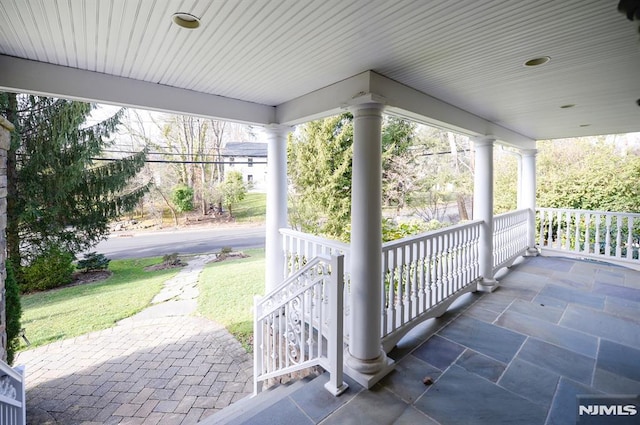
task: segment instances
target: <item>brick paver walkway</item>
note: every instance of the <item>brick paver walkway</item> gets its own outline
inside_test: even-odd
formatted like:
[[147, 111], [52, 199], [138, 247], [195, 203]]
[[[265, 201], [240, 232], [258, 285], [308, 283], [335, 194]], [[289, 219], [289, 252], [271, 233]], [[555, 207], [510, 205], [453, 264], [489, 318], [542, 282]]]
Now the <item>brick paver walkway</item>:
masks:
[[193, 424], [249, 394], [252, 389], [252, 360], [237, 341], [220, 325], [204, 318], [187, 315], [192, 309], [194, 297], [193, 285], [204, 262], [200, 259], [192, 264], [166, 285], [173, 297], [161, 297], [156, 305], [114, 327], [20, 353], [16, 364], [26, 364], [28, 424], [164, 424]]

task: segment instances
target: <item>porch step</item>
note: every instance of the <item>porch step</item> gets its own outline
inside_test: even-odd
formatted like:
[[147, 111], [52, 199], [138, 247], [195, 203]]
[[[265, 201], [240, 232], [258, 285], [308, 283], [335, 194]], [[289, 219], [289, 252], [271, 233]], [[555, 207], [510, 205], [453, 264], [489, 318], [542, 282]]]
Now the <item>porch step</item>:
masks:
[[299, 380], [293, 381], [273, 387], [261, 392], [257, 396], [244, 398], [199, 422], [198, 425], [240, 425], [277, 402], [287, 397], [317, 377], [316, 373]]

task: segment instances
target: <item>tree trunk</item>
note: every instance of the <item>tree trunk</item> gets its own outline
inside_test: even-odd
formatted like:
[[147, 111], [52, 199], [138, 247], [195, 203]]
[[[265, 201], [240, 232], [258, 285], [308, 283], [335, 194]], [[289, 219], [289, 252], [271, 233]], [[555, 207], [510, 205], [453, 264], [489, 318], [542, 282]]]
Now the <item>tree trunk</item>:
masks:
[[[448, 135], [448, 139], [452, 156], [452, 160], [455, 172], [456, 178], [459, 179], [460, 173], [460, 166], [458, 156], [457, 144], [455, 138], [453, 134], [449, 132]], [[469, 215], [466, 206], [464, 195], [460, 193], [457, 193], [456, 197], [459, 215], [459, 219], [462, 221], [469, 219]]]
[[159, 188], [155, 187], [169, 208], [172, 214], [174, 222], [174, 226], [178, 227], [178, 221], [177, 214], [175, 209], [168, 200]]

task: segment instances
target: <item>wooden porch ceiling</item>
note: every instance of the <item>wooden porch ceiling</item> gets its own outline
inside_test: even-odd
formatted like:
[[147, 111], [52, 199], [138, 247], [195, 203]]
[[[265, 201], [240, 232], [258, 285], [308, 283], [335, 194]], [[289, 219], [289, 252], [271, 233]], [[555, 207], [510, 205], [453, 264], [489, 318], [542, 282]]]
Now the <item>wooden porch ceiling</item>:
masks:
[[[346, 0], [307, 1], [283, 0], [221, 0], [211, 1], [105, 0], [97, 1], [1, 0], [0, 5], [0, 88], [77, 98], [261, 124], [299, 122], [340, 110], [355, 99], [370, 96], [388, 103], [390, 112], [472, 134], [492, 134], [515, 146], [531, 146], [532, 140], [640, 131], [640, 78], [640, 36], [637, 22], [628, 21], [616, 8], [618, 1], [584, 0], [511, 2], [495, 0], [428, 0], [424, 1]], [[192, 31], [171, 23], [174, 12], [188, 12], [200, 18], [200, 27]], [[524, 67], [525, 60], [548, 56], [551, 61], [538, 67]]]

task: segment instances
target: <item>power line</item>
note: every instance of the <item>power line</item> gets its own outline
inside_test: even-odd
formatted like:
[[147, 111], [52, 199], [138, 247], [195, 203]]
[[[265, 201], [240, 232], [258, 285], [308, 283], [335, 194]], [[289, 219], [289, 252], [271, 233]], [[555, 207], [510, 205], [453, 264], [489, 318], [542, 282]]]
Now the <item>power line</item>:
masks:
[[[419, 156], [428, 156], [441, 155], [450, 154], [454, 152], [452, 151], [443, 151], [441, 152], [433, 152], [429, 153], [429, 152], [425, 153], [421, 153], [417, 155]], [[471, 152], [471, 149], [459, 149], [461, 150], [457, 150], [456, 152]]]
[[[161, 163], [184, 164], [227, 164], [231, 165], [236, 164], [267, 164], [267, 161], [255, 161], [251, 162], [247, 161], [201, 161], [179, 160], [155, 160], [145, 159], [144, 163]], [[89, 160], [98, 161], [118, 161], [122, 159], [116, 158], [100, 158], [94, 157]]]

